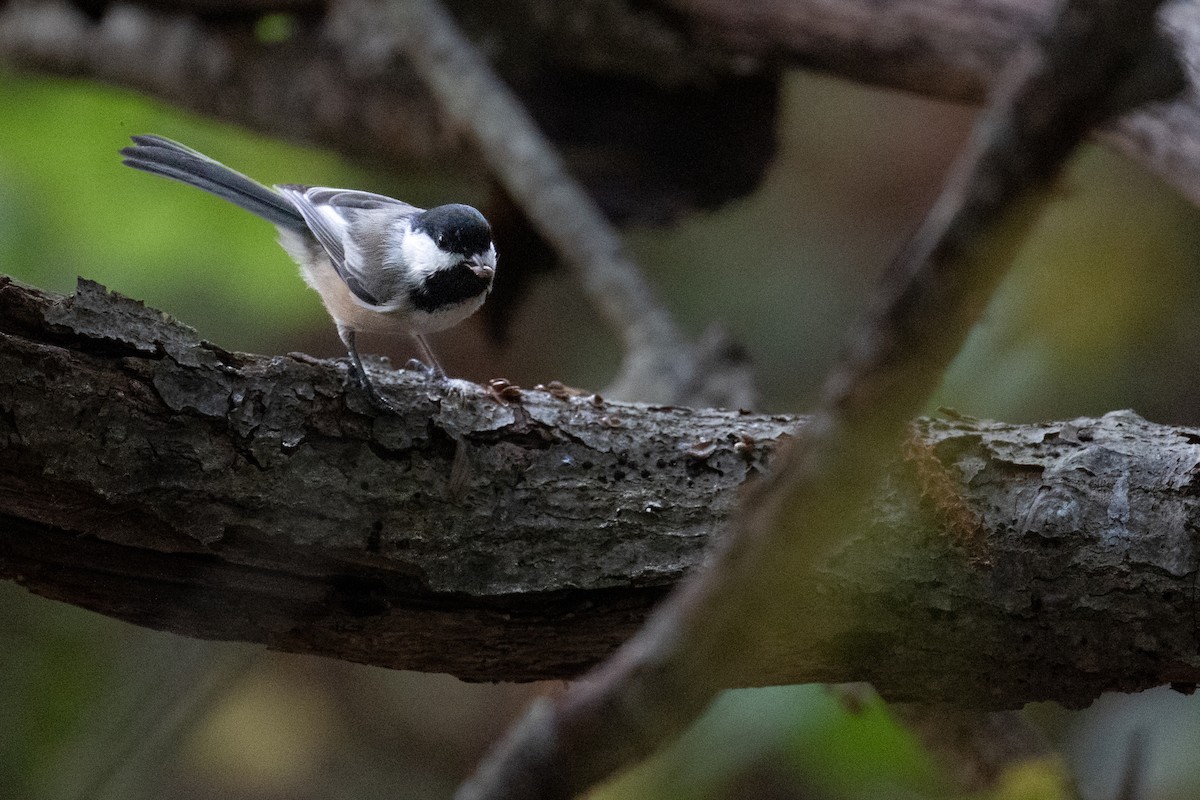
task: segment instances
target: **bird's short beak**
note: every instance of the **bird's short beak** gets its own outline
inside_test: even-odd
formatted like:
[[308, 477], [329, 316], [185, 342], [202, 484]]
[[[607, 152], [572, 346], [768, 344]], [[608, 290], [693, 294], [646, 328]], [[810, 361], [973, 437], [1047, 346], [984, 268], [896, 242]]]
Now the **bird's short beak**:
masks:
[[480, 263], [471, 261], [467, 264], [475, 275], [482, 280], [491, 280], [494, 275], [495, 271], [494, 267]]

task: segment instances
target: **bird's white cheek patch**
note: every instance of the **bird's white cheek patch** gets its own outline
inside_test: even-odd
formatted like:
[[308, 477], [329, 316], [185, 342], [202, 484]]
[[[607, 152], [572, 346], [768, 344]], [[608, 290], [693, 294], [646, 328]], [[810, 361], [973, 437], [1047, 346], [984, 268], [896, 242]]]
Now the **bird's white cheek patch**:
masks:
[[455, 255], [442, 252], [430, 237], [422, 233], [409, 231], [401, 241], [401, 251], [403, 260], [415, 276], [425, 277], [439, 270], [453, 265], [457, 259]]

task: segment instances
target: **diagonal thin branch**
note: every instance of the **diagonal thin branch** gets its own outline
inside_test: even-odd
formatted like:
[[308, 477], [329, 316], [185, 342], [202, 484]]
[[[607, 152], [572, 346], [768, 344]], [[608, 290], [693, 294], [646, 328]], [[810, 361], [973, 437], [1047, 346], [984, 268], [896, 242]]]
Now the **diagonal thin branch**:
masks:
[[[893, 268], [869, 323], [854, 337], [843, 365], [830, 376], [822, 405], [810, 428], [773, 475], [752, 488], [710, 568], [679, 589], [632, 640], [558, 700], [537, 703], [459, 790], [458, 800], [570, 797], [648, 753], [686, 726], [719, 690], [758, 659], [800, 649], [820, 622], [808, 617], [805, 591], [812, 567], [846, 531], [845, 521], [866, 495], [883, 453], [898, 445], [903, 422], [917, 413], [976, 320], [1025, 235], [1048, 200], [1048, 187], [1076, 143], [1111, 109], [1129, 74], [1154, 42], [1155, 11], [1162, 0], [1069, 0], [1050, 34], [1015, 62], [925, 225]], [[1145, 100], [1179, 90], [1182, 80], [1177, 68], [1163, 76]]]
[[496, 75], [480, 53], [436, 0], [419, 0], [397, 4], [354, 0], [334, 5], [331, 28], [364, 75], [391, 71], [397, 58], [407, 58], [453, 124], [471, 136], [510, 194], [520, 203], [544, 237], [574, 266], [584, 285], [629, 350], [650, 347], [659, 339], [673, 345], [683, 337], [666, 309], [629, 258], [621, 240], [590, 197], [577, 184], [518, 99]]
[[562, 260], [573, 268], [586, 292], [620, 338], [626, 352], [622, 376], [606, 394], [654, 402], [683, 402], [702, 370], [712, 366], [698, 363], [699, 352], [692, 347], [593, 199], [577, 183], [515, 94], [499, 79], [478, 49], [467, 39], [437, 0], [409, 0], [401, 4], [368, 0], [340, 0], [332, 6], [331, 31], [359, 72], [369, 76], [391, 71], [399, 58], [407, 59], [430, 90], [447, 119], [470, 136], [499, 180]]

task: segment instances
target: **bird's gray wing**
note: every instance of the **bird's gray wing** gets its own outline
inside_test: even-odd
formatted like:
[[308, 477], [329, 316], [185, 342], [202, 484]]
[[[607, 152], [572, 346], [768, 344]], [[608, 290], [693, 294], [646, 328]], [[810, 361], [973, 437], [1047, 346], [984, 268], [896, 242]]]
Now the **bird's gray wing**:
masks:
[[367, 304], [379, 306], [388, 304], [394, 292], [394, 284], [382, 268], [389, 227], [399, 219], [420, 213], [422, 209], [386, 196], [355, 190], [289, 185], [275, 187], [293, 203], [311, 232], [326, 252], [338, 274], [355, 296]]

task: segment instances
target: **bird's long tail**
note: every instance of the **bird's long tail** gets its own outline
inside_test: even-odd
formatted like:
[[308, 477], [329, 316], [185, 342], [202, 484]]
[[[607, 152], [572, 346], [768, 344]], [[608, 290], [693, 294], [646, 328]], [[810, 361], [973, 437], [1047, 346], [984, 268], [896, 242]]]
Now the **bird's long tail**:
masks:
[[167, 138], [155, 135], [138, 135], [132, 137], [134, 145], [122, 149], [123, 163], [131, 167], [154, 174], [174, 179], [211, 193], [279, 226], [300, 231], [307, 229], [302, 216], [285, 197], [265, 186], [192, 149]]

